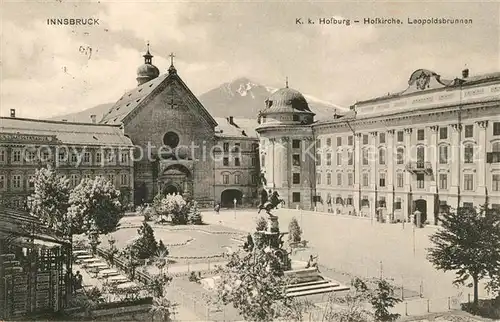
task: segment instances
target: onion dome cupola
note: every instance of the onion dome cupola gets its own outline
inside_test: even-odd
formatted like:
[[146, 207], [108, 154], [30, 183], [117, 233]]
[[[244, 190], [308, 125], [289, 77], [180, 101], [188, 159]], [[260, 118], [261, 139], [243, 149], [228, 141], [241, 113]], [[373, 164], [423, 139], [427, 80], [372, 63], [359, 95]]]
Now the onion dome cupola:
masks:
[[143, 56], [145, 60], [144, 64], [138, 67], [137, 72], [137, 78], [138, 85], [141, 85], [158, 77], [160, 73], [158, 68], [152, 64], [152, 59], [154, 56], [150, 54], [149, 45], [148, 43], [147, 46], [147, 51], [145, 55], [143, 55]]
[[300, 124], [304, 125], [313, 123], [315, 114], [310, 109], [308, 103], [304, 96], [298, 91], [288, 87], [288, 79], [287, 79], [285, 88], [279, 89], [270, 95], [266, 101], [265, 100], [266, 105], [265, 109], [261, 110], [259, 114], [259, 123], [273, 123], [296, 124]]

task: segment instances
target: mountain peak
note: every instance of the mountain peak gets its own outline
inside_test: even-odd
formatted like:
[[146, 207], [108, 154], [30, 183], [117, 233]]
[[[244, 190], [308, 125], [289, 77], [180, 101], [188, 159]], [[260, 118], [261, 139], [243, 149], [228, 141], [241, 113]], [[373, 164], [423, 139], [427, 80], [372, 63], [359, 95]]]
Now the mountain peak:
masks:
[[[247, 77], [238, 77], [230, 82], [224, 83], [218, 87], [198, 96], [198, 98], [203, 105], [213, 117], [226, 117], [231, 116], [256, 120], [259, 111], [265, 108], [265, 100], [279, 88], [259, 84]], [[311, 109], [316, 115], [316, 120], [325, 119], [332, 119], [334, 114], [348, 111], [348, 109], [341, 107], [327, 101], [319, 99], [303, 93]], [[79, 122], [89, 122], [91, 113], [97, 115], [99, 119], [114, 103], [109, 104], [102, 104], [93, 108], [80, 112], [54, 118], [55, 119], [66, 119]]]

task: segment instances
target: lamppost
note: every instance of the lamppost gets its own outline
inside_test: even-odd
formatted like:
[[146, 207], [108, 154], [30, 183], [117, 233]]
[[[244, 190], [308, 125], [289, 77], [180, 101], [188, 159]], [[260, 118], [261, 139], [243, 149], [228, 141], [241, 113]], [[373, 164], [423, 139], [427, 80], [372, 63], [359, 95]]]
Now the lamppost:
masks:
[[233, 199], [234, 207], [234, 219], [236, 219], [236, 209], [237, 199], [235, 198]]

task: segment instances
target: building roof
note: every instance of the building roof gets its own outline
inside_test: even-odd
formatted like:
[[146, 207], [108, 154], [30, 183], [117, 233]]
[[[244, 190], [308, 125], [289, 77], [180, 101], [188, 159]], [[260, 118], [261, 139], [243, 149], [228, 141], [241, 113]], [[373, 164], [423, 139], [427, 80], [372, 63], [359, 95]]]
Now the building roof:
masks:
[[264, 114], [270, 113], [293, 112], [298, 112], [309, 113], [313, 114], [310, 109], [307, 101], [303, 95], [299, 91], [286, 87], [287, 88], [282, 88], [272, 93], [266, 101], [266, 107], [268, 107], [261, 112]]
[[215, 130], [216, 130], [216, 136], [222, 137], [247, 138], [257, 138], [257, 132], [254, 130], [257, 128], [258, 124], [257, 120], [253, 119], [239, 118], [232, 118], [232, 124], [230, 117], [224, 118], [220, 117], [216, 117], [215, 120], [217, 121], [218, 125]]
[[[482, 75], [472, 76], [464, 78], [446, 79], [441, 78], [441, 76], [432, 71], [424, 69], [418, 69], [412, 73], [408, 82], [409, 87], [401, 92], [389, 93], [385, 95], [361, 101], [356, 102], [356, 104], [367, 104], [380, 101], [385, 101], [390, 99], [403, 97], [409, 94], [420, 93], [424, 93], [428, 90], [437, 90], [457, 86], [461, 84], [464, 87], [477, 84], [491, 82], [489, 81], [500, 80], [500, 72], [487, 73]], [[428, 78], [426, 89], [419, 88], [416, 86], [419, 78]]]
[[87, 145], [131, 146], [132, 146], [131, 140], [124, 135], [120, 127], [107, 125], [88, 123], [80, 123], [59, 121], [41, 120], [20, 118], [0, 117], [0, 133], [6, 133], [28, 135], [34, 135], [55, 136], [57, 140], [64, 144]]
[[[58, 246], [62, 244], [69, 244], [69, 242], [60, 237], [58, 233], [45, 227], [38, 217], [30, 215], [29, 212], [2, 207], [0, 207], [0, 239], [7, 239], [16, 244], [21, 243], [29, 247], [29, 245], [41, 245], [47, 247], [51, 247]], [[26, 238], [30, 238], [28, 243]]]
[[163, 74], [158, 77], [135, 88], [127, 92], [110, 108], [108, 112], [104, 114], [103, 118], [99, 123], [106, 124], [120, 124], [127, 115], [131, 112], [155, 90], [168, 76], [168, 74]]
[[120, 124], [135, 110], [144, 104], [143, 103], [161, 91], [164, 87], [160, 85], [168, 81], [176, 81], [192, 98], [197, 105], [197, 113], [209, 123], [215, 127], [217, 124], [215, 120], [191, 91], [178, 75], [174, 66], [173, 65], [169, 67], [169, 72], [140, 85], [124, 94], [103, 117], [100, 123], [105, 124]]

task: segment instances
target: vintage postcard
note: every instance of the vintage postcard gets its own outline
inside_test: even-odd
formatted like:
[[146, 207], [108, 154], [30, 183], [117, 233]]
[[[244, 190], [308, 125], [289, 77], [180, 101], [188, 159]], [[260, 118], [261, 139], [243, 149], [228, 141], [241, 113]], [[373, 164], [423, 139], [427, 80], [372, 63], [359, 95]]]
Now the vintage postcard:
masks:
[[500, 2], [494, 1], [177, 1], [0, 0], [0, 320], [201, 321], [500, 321]]

